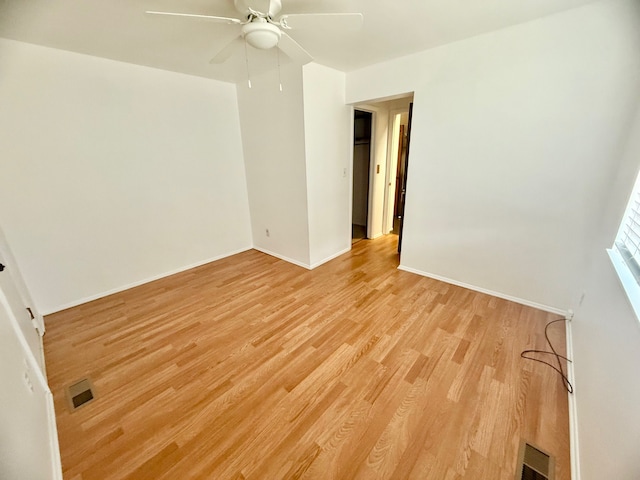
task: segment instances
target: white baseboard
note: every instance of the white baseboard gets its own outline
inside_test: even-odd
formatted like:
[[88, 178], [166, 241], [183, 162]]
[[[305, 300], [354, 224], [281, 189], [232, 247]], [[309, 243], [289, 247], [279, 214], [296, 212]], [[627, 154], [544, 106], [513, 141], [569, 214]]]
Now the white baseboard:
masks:
[[[578, 421], [576, 399], [575, 392], [576, 386], [575, 381], [574, 366], [574, 362], [567, 362], [567, 376], [574, 389], [574, 394], [568, 394], [569, 418], [570, 448], [571, 470], [571, 480], [580, 480], [579, 444], [578, 427]], [[574, 360], [573, 348], [572, 325], [573, 320], [566, 321], [566, 342], [567, 358]]]
[[233, 251], [227, 253], [182, 267], [151, 277], [103, 292], [76, 300], [72, 302], [55, 307], [51, 309], [46, 309], [41, 313], [43, 316], [48, 315], [93, 301], [117, 293], [148, 283], [188, 270], [231, 256], [253, 249], [249, 245], [248, 247]]
[[41, 314], [43, 316], [48, 315], [93, 301], [120, 292], [188, 270], [231, 256], [253, 249], [309, 270], [313, 269], [349, 251], [350, 247], [312, 265], [307, 264], [262, 248], [251, 246], [230, 252], [176, 269], [151, 277], [119, 287], [93, 295], [89, 296], [49, 309], [44, 309]]
[[298, 261], [277, 253], [258, 247], [254, 246], [253, 249], [295, 265], [299, 266], [308, 270], [312, 270], [334, 259], [341, 255], [350, 251], [352, 247], [349, 247], [334, 254], [320, 261], [313, 264], [308, 264]]
[[311, 265], [310, 268], [312, 270], [348, 252], [352, 249], [349, 247], [336, 253], [322, 260]]
[[567, 315], [567, 311], [562, 309], [545, 305], [498, 292], [473, 285], [468, 284], [451, 279], [438, 275], [422, 271], [401, 265], [397, 268], [400, 270], [430, 278], [461, 287], [500, 298], [520, 304], [563, 316], [563, 317]]
[[51, 479], [56, 480], [63, 480], [61, 460], [60, 450], [59, 446], [57, 428], [54, 406], [53, 397], [51, 392], [48, 388], [46, 393], [47, 399], [47, 413], [49, 438], [49, 442], [52, 456], [51, 461]]
[[259, 247], [253, 246], [253, 249], [266, 254], [282, 260], [287, 262], [309, 270], [312, 268], [309, 264], [306, 264], [297, 260], [295, 260], [285, 256]]

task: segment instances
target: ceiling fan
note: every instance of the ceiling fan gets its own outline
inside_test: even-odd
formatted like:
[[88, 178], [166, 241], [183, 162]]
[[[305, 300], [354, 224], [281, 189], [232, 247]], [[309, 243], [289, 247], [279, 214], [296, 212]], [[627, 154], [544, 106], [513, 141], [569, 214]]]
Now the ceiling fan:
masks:
[[335, 29], [350, 30], [361, 28], [364, 16], [360, 13], [311, 13], [287, 14], [277, 17], [282, 7], [282, 0], [234, 0], [234, 6], [240, 13], [242, 18], [234, 18], [199, 14], [155, 11], [147, 11], [146, 14], [182, 17], [212, 21], [218, 23], [234, 24], [241, 27], [240, 34], [224, 47], [211, 59], [210, 63], [222, 63], [232, 56], [238, 47], [248, 44], [258, 49], [266, 50], [276, 47], [296, 62], [306, 64], [313, 60], [310, 54], [299, 44], [287, 34], [285, 30], [313, 28], [322, 29], [323, 34]]

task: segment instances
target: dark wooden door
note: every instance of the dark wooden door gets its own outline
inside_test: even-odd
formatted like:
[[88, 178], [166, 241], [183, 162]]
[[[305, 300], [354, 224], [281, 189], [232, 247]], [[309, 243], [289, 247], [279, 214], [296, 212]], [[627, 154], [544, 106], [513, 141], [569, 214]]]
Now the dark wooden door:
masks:
[[[397, 165], [395, 183], [394, 214], [393, 212], [394, 218], [395, 219], [400, 217], [402, 202], [402, 185], [404, 174], [406, 153], [405, 130], [405, 125], [400, 125], [400, 130], [398, 138], [398, 146]], [[396, 226], [394, 222], [394, 233], [399, 233], [399, 230], [395, 230]]]

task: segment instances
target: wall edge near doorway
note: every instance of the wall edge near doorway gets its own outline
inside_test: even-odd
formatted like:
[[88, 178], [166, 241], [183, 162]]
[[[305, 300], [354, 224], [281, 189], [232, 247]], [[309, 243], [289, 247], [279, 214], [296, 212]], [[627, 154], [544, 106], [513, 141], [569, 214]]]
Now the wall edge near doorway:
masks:
[[[579, 445], [578, 418], [576, 397], [576, 393], [568, 393], [569, 427], [570, 449], [571, 480], [581, 480], [580, 466]], [[566, 321], [566, 345], [567, 357], [571, 359], [575, 359], [574, 355], [573, 342], [572, 321]], [[574, 362], [567, 362], [567, 375], [575, 390], [576, 386], [575, 375]]]
[[348, 252], [352, 249], [350, 245], [349, 247], [329, 256], [322, 260], [314, 263], [307, 267], [311, 270], [312, 270]]
[[292, 264], [306, 269], [310, 271], [312, 267], [308, 264], [299, 261], [291, 258], [271, 251], [260, 247], [253, 246], [252, 248], [257, 251], [279, 259]]

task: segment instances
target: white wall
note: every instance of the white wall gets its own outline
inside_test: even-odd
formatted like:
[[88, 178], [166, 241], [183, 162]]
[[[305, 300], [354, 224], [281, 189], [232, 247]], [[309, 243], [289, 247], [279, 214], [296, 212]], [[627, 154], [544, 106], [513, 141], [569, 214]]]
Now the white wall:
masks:
[[640, 478], [640, 464], [638, 460], [638, 446], [640, 442], [640, 384], [637, 380], [637, 371], [640, 364], [640, 325], [622, 289], [605, 250], [612, 245], [640, 164], [640, 107], [620, 160], [606, 176], [608, 200], [602, 204], [601, 215], [594, 215], [596, 230], [591, 255], [593, 263], [590, 273], [581, 285], [585, 294], [584, 302], [577, 310], [572, 326], [581, 471], [583, 480], [607, 478], [632, 479]]
[[592, 213], [602, 203], [603, 171], [609, 171], [624, 125], [632, 114], [632, 99], [637, 93], [637, 73], [640, 66], [638, 16], [638, 3], [631, 0], [599, 2], [534, 21], [349, 73], [347, 77], [347, 102], [356, 103], [414, 90], [414, 110], [402, 260], [403, 267], [563, 311], [579, 299], [579, 285], [585, 270], [593, 224]]
[[351, 246], [351, 220], [349, 216], [350, 191], [349, 164], [351, 159], [350, 150], [351, 109], [344, 104], [345, 74], [320, 65], [311, 63], [303, 66], [303, 89], [307, 190], [309, 229], [310, 263], [313, 267], [349, 250]]
[[[283, 92], [279, 91], [277, 69], [252, 79], [252, 89], [243, 83], [238, 85], [238, 102], [240, 113], [245, 166], [246, 170], [254, 247], [301, 265], [309, 266], [309, 232], [305, 157], [302, 73], [300, 67], [288, 65], [282, 67]], [[268, 228], [269, 236], [265, 235]]]
[[0, 159], [3, 185], [0, 191], [0, 221], [38, 309], [46, 313], [195, 264], [250, 248], [251, 236], [235, 86], [214, 81], [0, 39], [0, 102]]

